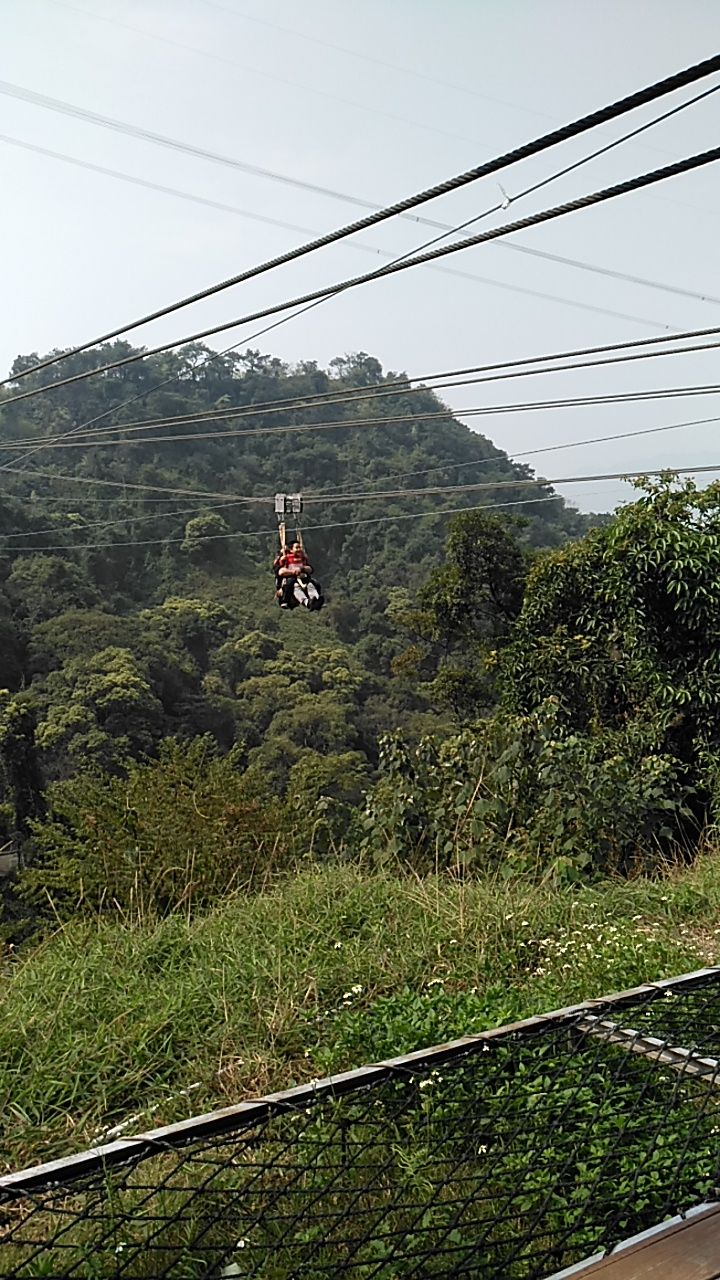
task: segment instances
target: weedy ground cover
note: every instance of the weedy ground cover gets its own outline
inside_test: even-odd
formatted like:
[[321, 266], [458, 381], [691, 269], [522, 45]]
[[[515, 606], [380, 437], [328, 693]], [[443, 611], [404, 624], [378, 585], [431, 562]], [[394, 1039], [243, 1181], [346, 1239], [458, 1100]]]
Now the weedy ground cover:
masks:
[[252, 899], [238, 896], [194, 919], [176, 916], [140, 925], [102, 919], [71, 922], [36, 948], [4, 963], [0, 1012], [0, 1148], [5, 1169], [78, 1150], [113, 1130], [132, 1132], [325, 1074], [477, 1031], [565, 1004], [710, 963], [720, 950], [720, 860], [709, 854], [693, 869], [656, 881], [613, 882], [586, 888], [556, 888], [541, 884], [416, 878], [387, 871], [370, 875], [353, 866], [309, 870]]

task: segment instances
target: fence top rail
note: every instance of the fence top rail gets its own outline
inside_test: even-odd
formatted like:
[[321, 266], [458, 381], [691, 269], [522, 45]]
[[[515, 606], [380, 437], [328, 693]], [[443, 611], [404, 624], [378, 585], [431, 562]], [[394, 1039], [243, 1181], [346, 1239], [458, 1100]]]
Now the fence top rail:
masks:
[[340, 1097], [357, 1090], [381, 1084], [394, 1076], [405, 1074], [481, 1051], [485, 1044], [511, 1035], [540, 1033], [549, 1026], [576, 1021], [584, 1014], [616, 1007], [664, 992], [687, 989], [715, 978], [720, 982], [720, 966], [702, 968], [683, 975], [643, 984], [631, 989], [578, 1003], [496, 1028], [324, 1078], [315, 1081], [207, 1113], [5, 1175], [0, 1176], [0, 1198], [13, 1198], [72, 1182], [132, 1161], [138, 1161], [168, 1150], [184, 1147], [192, 1142], [247, 1130], [284, 1111], [289, 1112], [324, 1098]]

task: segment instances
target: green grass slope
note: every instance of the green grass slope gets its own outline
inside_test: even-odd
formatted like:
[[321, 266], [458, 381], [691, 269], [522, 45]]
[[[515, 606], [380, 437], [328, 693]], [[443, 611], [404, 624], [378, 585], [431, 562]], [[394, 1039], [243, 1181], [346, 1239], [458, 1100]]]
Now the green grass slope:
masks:
[[693, 870], [656, 882], [640, 880], [577, 890], [484, 881], [463, 884], [365, 872], [352, 867], [310, 869], [252, 900], [237, 896], [203, 917], [129, 925], [121, 921], [75, 922], [62, 928], [35, 950], [4, 962], [0, 1022], [0, 1106], [3, 1166], [12, 1169], [94, 1144], [118, 1125], [127, 1134], [309, 1078], [469, 1033], [568, 1003], [712, 963], [720, 949], [720, 858], [709, 854]]

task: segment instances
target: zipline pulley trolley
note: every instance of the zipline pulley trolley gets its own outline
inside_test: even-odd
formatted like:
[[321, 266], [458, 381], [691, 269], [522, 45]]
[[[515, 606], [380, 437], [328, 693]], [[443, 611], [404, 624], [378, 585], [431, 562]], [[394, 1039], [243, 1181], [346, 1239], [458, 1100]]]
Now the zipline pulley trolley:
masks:
[[286, 516], [294, 516], [297, 532], [297, 539], [303, 546], [300, 525], [300, 519], [303, 509], [302, 495], [298, 493], [293, 494], [275, 493], [275, 512], [278, 523], [278, 528], [281, 551], [286, 544]]

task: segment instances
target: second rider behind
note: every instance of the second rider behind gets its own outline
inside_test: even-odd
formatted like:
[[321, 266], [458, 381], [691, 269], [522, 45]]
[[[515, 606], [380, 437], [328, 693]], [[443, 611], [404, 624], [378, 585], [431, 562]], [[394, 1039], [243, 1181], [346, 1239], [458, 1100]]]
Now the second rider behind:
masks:
[[289, 547], [285, 547], [275, 559], [273, 565], [277, 581], [277, 594], [281, 608], [292, 608], [294, 601], [293, 593], [296, 580], [301, 577], [308, 579], [312, 577], [313, 571], [300, 541], [296, 539]]

